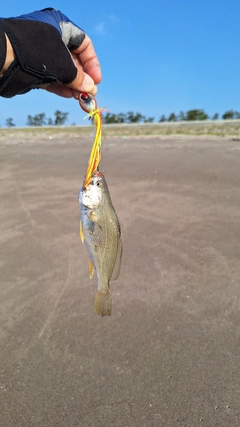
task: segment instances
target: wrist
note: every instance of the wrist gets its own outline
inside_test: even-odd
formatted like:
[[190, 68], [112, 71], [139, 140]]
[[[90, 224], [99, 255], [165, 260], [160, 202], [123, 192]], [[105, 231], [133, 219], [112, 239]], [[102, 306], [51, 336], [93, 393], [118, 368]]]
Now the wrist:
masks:
[[[5, 72], [9, 67], [14, 60], [15, 58], [15, 53], [9, 40], [8, 36], [3, 31], [4, 39], [1, 34], [1, 42], [2, 40], [1, 47], [1, 55], [3, 56], [0, 56], [0, 77], [2, 77]], [[4, 57], [5, 55], [5, 59]]]

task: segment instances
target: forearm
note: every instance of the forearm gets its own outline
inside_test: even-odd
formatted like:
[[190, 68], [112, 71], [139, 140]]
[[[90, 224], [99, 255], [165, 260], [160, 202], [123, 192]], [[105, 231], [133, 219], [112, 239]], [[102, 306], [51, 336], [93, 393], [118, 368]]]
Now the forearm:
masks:
[[5, 55], [5, 61], [3, 66], [0, 70], [0, 77], [2, 77], [4, 73], [9, 67], [15, 58], [15, 54], [11, 44], [7, 35], [5, 33], [5, 46], [0, 46], [0, 47]]

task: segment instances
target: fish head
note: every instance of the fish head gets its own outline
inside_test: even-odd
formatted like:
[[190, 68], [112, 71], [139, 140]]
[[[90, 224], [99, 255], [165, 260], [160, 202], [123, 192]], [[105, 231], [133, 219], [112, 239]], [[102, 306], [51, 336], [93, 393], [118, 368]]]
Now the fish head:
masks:
[[92, 174], [89, 184], [84, 188], [80, 191], [79, 202], [90, 209], [97, 208], [101, 201], [104, 193], [106, 190], [106, 182], [104, 176], [101, 172], [97, 171]]

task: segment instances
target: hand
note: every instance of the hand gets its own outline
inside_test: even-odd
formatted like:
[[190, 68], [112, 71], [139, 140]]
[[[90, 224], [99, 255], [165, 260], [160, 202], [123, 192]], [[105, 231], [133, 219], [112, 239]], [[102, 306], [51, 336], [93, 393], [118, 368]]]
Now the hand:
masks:
[[86, 35], [84, 40], [80, 46], [80, 47], [75, 50], [71, 51], [72, 56], [75, 64], [77, 68], [77, 75], [75, 79], [70, 83], [68, 85], [64, 85], [60, 83], [56, 85], [49, 85], [44, 88], [48, 91], [67, 98], [74, 97], [75, 99], [79, 99], [79, 93], [84, 92], [90, 93], [94, 96], [97, 92], [97, 85], [101, 80], [101, 71], [100, 64], [97, 57], [92, 43], [89, 37]]
[[[94, 96], [97, 91], [96, 85], [101, 81], [101, 71], [99, 62], [90, 39], [84, 32], [59, 11], [49, 8], [18, 17], [0, 20], [0, 36], [5, 35], [8, 43], [7, 48], [6, 60], [3, 69], [4, 74], [0, 81], [0, 96], [9, 97], [25, 93], [34, 88], [43, 88], [49, 91], [65, 97], [74, 97], [78, 100], [80, 92], [91, 92]], [[9, 67], [9, 52], [13, 52], [10, 62]]]

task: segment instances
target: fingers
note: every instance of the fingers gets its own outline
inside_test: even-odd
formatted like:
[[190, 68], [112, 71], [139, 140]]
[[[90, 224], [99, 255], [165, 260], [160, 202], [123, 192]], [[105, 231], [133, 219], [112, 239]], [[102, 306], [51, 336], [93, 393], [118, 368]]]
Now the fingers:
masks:
[[[57, 85], [51, 85], [53, 84], [41, 86], [41, 88], [47, 90], [47, 91], [55, 94], [65, 98], [70, 98], [74, 97], [77, 100], [79, 100], [79, 96], [81, 92], [86, 92], [86, 89], [76, 90], [71, 88], [67, 85], [63, 85], [62, 83], [58, 83]], [[95, 96], [97, 92], [97, 88], [95, 85], [92, 91], [89, 90], [88, 93], [90, 93], [94, 96]]]
[[77, 73], [76, 78], [67, 86], [79, 92], [86, 92], [95, 94], [97, 91], [96, 85], [94, 80], [89, 74], [85, 72], [83, 68], [83, 64], [80, 61], [79, 57], [75, 54], [73, 52], [72, 56], [75, 64], [77, 68]]
[[[81, 92], [85, 92], [87, 91], [82, 84], [82, 90], [76, 90], [73, 88], [69, 87], [69, 85], [64, 85], [61, 83], [59, 83], [55, 85], [49, 84], [51, 85], [45, 85], [41, 86], [41, 88], [47, 90], [47, 91], [66, 98], [70, 98], [74, 97], [77, 101], [78, 100]], [[95, 96], [97, 92], [97, 88], [94, 84], [94, 86], [92, 90], [88, 90], [88, 93], [90, 93], [94, 96]]]
[[73, 96], [75, 97], [73, 93], [73, 90], [66, 86], [61, 83], [56, 84], [58, 85], [51, 85], [53, 84], [43, 86], [40, 88], [47, 90], [47, 91], [55, 94], [65, 98], [72, 98]]
[[78, 58], [81, 64], [82, 64], [83, 70], [84, 71], [93, 79], [95, 84], [101, 83], [100, 82], [102, 78], [102, 77], [100, 64], [94, 49], [91, 39], [86, 35], [84, 40], [82, 43], [76, 50], [72, 51]]
[[96, 84], [100, 83], [102, 77], [100, 65], [92, 43], [89, 37], [86, 36], [82, 44], [78, 48], [71, 52], [76, 66], [78, 71], [75, 80], [67, 86], [79, 93], [82, 92], [86, 92], [91, 93], [95, 95], [97, 91]]
[[50, 92], [66, 98], [70, 98], [73, 97], [78, 100], [81, 92], [85, 92], [90, 93], [95, 96], [97, 92], [97, 84], [101, 82], [102, 77], [100, 64], [94, 49], [90, 38], [86, 34], [86, 36], [82, 44], [78, 48], [71, 52], [74, 62], [77, 68], [77, 75], [75, 79], [68, 85], [64, 85], [60, 83], [56, 85], [50, 85], [43, 87], [45, 89]]

